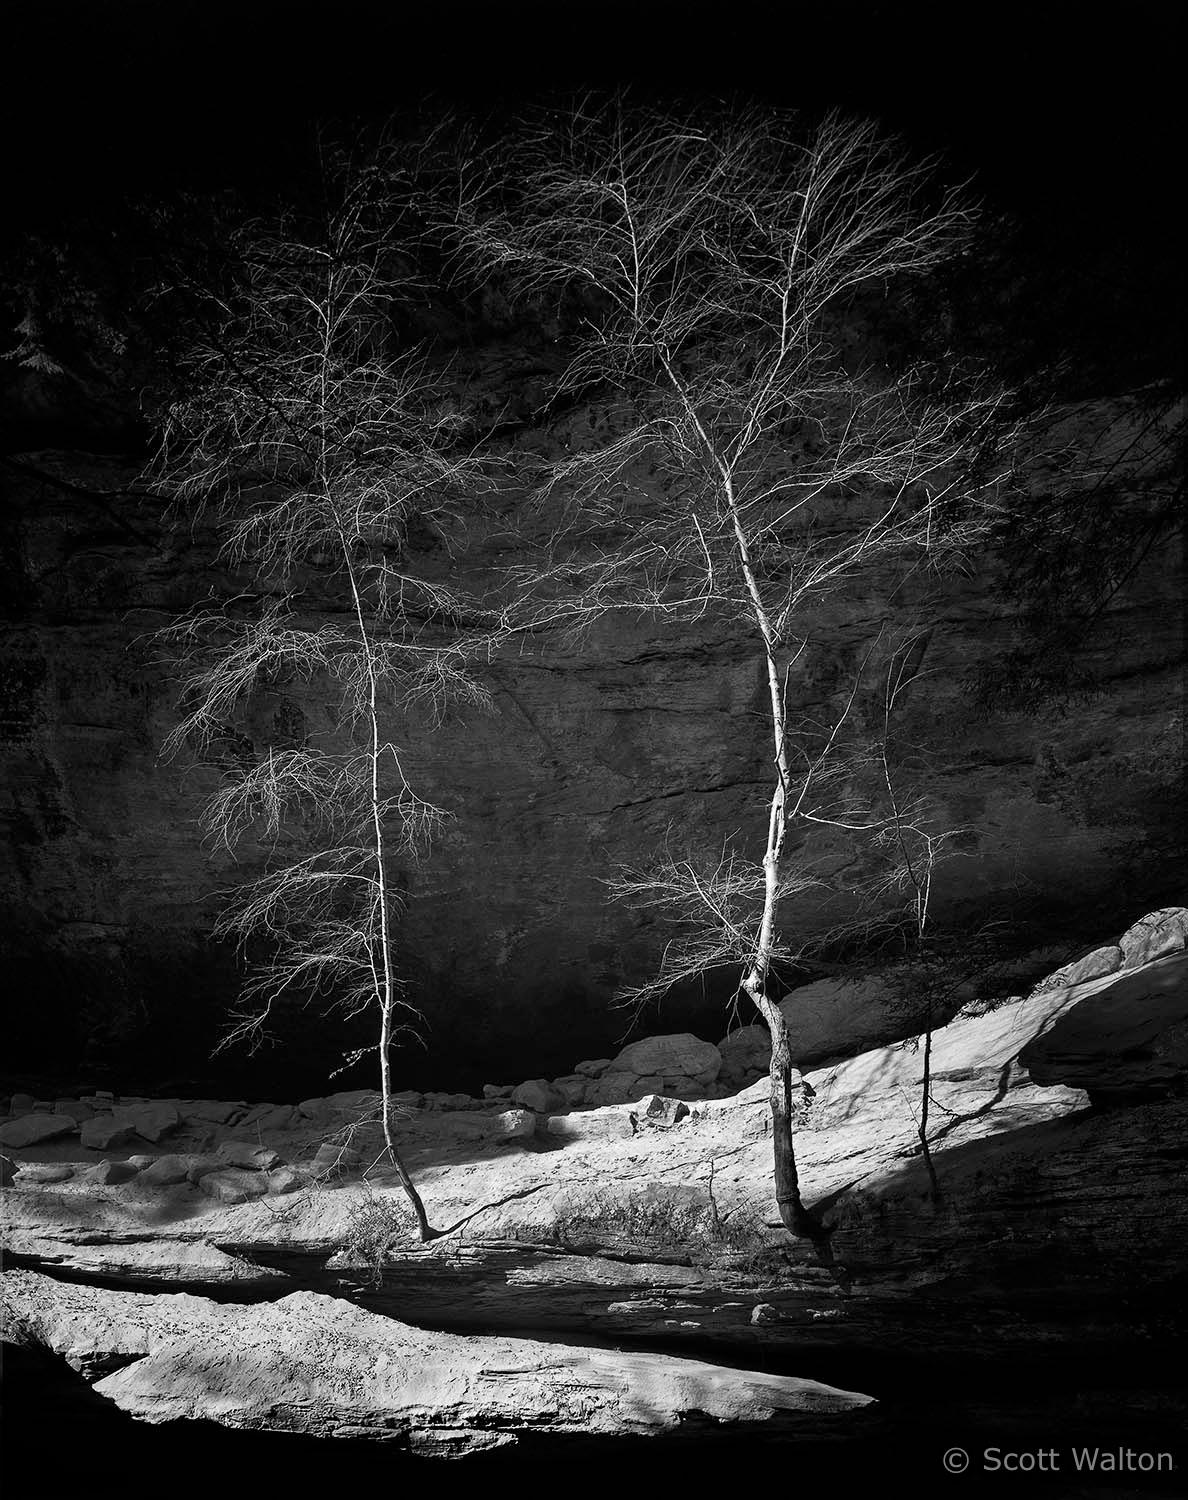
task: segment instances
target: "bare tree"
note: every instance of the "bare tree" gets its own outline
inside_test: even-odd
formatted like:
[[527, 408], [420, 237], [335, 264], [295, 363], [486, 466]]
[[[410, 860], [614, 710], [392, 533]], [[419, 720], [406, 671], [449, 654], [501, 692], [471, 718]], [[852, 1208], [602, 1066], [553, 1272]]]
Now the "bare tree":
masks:
[[[894, 278], [918, 276], [962, 249], [971, 223], [967, 209], [867, 125], [831, 117], [809, 131], [777, 111], [729, 110], [707, 117], [635, 107], [617, 99], [546, 117], [465, 163], [458, 202], [465, 264], [557, 318], [571, 355], [555, 394], [604, 402], [604, 420], [587, 444], [551, 467], [538, 488], [539, 513], [549, 538], [547, 564], [523, 582], [552, 622], [588, 623], [609, 609], [652, 609], [682, 620], [709, 611], [739, 621], [763, 666], [772, 776], [760, 859], [734, 838], [708, 862], [671, 852], [656, 869], [623, 877], [620, 894], [655, 907], [678, 923], [658, 975], [635, 994], [660, 994], [686, 975], [737, 963], [740, 987], [770, 1028], [775, 1197], [790, 1232], [819, 1239], [824, 1230], [802, 1201], [793, 1141], [794, 1046], [773, 992], [773, 967], [804, 950], [790, 922], [813, 873], [792, 849], [790, 830], [822, 825], [856, 836], [886, 828], [887, 814], [861, 793], [842, 755], [859, 683], [829, 722], [813, 723], [796, 707], [797, 681], [813, 648], [810, 606], [879, 565], [898, 578], [957, 559], [984, 526], [1003, 476], [998, 397], [955, 377], [946, 382], [869, 363], [847, 344], [853, 302]], [[900, 812], [899, 832], [910, 845], [913, 823]]]
[[[224, 775], [204, 813], [207, 833], [229, 851], [252, 839], [272, 850], [265, 873], [235, 890], [215, 929], [265, 958], [251, 969], [231, 1038], [259, 1041], [279, 1001], [319, 998], [352, 1014], [370, 1009], [376, 1020], [383, 1131], [387, 1153], [414, 1210], [422, 1239], [436, 1235], [394, 1141], [390, 1049], [416, 1013], [403, 992], [396, 955], [401, 863], [421, 858], [445, 813], [417, 794], [392, 724], [416, 706], [439, 714], [449, 701], [483, 699], [468, 666], [491, 642], [480, 632], [458, 632], [459, 600], [446, 580], [417, 565], [408, 539], [414, 526], [448, 542], [458, 499], [478, 470], [462, 439], [454, 402], [419, 350], [399, 347], [392, 315], [413, 293], [384, 172], [364, 164], [326, 182], [331, 206], [320, 224], [252, 224], [238, 234], [229, 285], [207, 298], [207, 334], [189, 352], [189, 392], [169, 410], [156, 478], [188, 506], [217, 506], [226, 562], [253, 580], [237, 597], [179, 620], [167, 633], [187, 663], [182, 709], [169, 749], [192, 743], [221, 763]], [[255, 696], [296, 680], [326, 701], [323, 721], [244, 755], [237, 731]]]

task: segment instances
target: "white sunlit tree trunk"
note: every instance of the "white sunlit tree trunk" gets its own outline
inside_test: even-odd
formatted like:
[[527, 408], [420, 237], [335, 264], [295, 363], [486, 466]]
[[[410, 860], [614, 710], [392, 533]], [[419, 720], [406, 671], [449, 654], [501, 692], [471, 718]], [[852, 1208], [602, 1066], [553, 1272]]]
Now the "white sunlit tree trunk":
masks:
[[461, 167], [457, 218], [466, 273], [494, 278], [515, 297], [559, 319], [570, 357], [556, 395], [603, 404], [607, 434], [550, 466], [537, 491], [551, 554], [524, 582], [529, 597], [547, 599], [540, 618], [584, 623], [611, 609], [652, 609], [677, 620], [711, 611], [738, 621], [762, 668], [772, 788], [749, 847], [728, 837], [719, 858], [665, 856], [653, 870], [623, 874], [618, 893], [674, 921], [661, 971], [633, 995], [661, 995], [677, 981], [731, 964], [771, 1035], [770, 1103], [773, 1125], [775, 1198], [790, 1232], [820, 1240], [825, 1232], [802, 1198], [794, 1145], [795, 1044], [773, 992], [773, 966], [804, 952], [795, 930], [795, 900], [814, 879], [788, 841], [793, 827], [824, 823], [857, 837], [886, 828], [887, 814], [856, 792], [842, 747], [858, 683], [832, 723], [810, 726], [796, 707], [796, 671], [812, 647], [812, 610], [822, 597], [879, 565], [933, 569], [961, 554], [985, 527], [1004, 468], [998, 396], [865, 363], [847, 347], [849, 303], [899, 278], [922, 275], [964, 246], [971, 221], [965, 208], [868, 125], [831, 117], [810, 130], [776, 111], [663, 112], [612, 99], [545, 116], [487, 150], [476, 146]]
[[[207, 832], [229, 851], [252, 842], [270, 851], [263, 874], [232, 892], [215, 931], [238, 942], [253, 959], [230, 1039], [259, 1041], [283, 1001], [315, 1001], [374, 1016], [384, 1141], [424, 1240], [436, 1234], [393, 1138], [391, 1054], [396, 1035], [416, 1017], [402, 987], [396, 950], [402, 867], [421, 858], [444, 814], [415, 791], [392, 726], [410, 709], [439, 714], [451, 700], [482, 700], [468, 666], [491, 642], [457, 630], [458, 599], [436, 574], [416, 567], [408, 536], [413, 527], [448, 540], [456, 502], [478, 475], [448, 395], [418, 350], [399, 347], [392, 314], [410, 294], [383, 172], [364, 166], [327, 183], [333, 204], [320, 224], [252, 224], [237, 237], [224, 291], [206, 297], [206, 335], [188, 353], [188, 392], [169, 412], [155, 478], [186, 507], [217, 507], [225, 558], [242, 590], [234, 597], [179, 620], [167, 632], [186, 664], [181, 716], [169, 748], [195, 744], [224, 774], [204, 813]], [[324, 722], [285, 740], [255, 744], [247, 758], [224, 751], [256, 697], [296, 681], [323, 707]]]

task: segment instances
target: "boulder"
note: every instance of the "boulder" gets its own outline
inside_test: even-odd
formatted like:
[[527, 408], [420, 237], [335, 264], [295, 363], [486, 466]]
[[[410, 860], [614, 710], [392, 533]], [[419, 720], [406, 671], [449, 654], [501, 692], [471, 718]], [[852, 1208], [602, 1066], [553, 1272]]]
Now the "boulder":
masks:
[[587, 1102], [591, 1086], [591, 1080], [580, 1075], [570, 1076], [554, 1080], [554, 1088], [561, 1094], [569, 1108], [581, 1107]]
[[612, 1060], [607, 1058], [592, 1060], [587, 1060], [576, 1063], [574, 1071], [578, 1074], [593, 1078], [597, 1078], [612, 1066]]
[[82, 1145], [88, 1149], [103, 1150], [118, 1149], [131, 1143], [137, 1133], [135, 1127], [127, 1118], [119, 1116], [98, 1115], [83, 1123], [81, 1134]]
[[1124, 933], [1117, 944], [1123, 955], [1123, 968], [1129, 969], [1148, 963], [1159, 957], [1184, 949], [1188, 935], [1188, 908], [1173, 907], [1158, 910], [1142, 918]]
[[74, 1176], [75, 1168], [68, 1164], [40, 1163], [30, 1163], [21, 1167], [19, 1176], [21, 1183], [49, 1184], [68, 1180]]
[[87, 1174], [88, 1180], [97, 1184], [111, 1186], [119, 1185], [129, 1181], [138, 1176], [138, 1169], [128, 1161], [113, 1161], [105, 1160], [90, 1168]]
[[7, 1187], [12, 1185], [16, 1176], [16, 1164], [7, 1156], [0, 1154], [0, 1187]]
[[688, 1099], [700, 1099], [705, 1097], [714, 1084], [706, 1081], [706, 1074], [691, 1077], [675, 1074], [660, 1075], [658, 1087], [652, 1087], [656, 1082], [655, 1078], [643, 1078], [638, 1082], [642, 1092], [658, 1092], [674, 1097]]
[[662, 1097], [654, 1093], [643, 1096], [634, 1112], [637, 1120], [648, 1124], [667, 1128], [676, 1124], [690, 1113], [688, 1105], [679, 1100]]
[[242, 1112], [246, 1111], [246, 1103], [241, 1101], [192, 1100], [182, 1102], [182, 1112], [187, 1119], [203, 1123], [228, 1124]]
[[258, 1146], [248, 1141], [238, 1140], [226, 1140], [219, 1145], [216, 1151], [216, 1155], [220, 1161], [230, 1166], [250, 1171], [268, 1171], [282, 1163], [278, 1153], [270, 1148]]
[[529, 1138], [536, 1134], [538, 1115], [530, 1109], [513, 1109], [501, 1112], [493, 1117], [495, 1135], [510, 1139], [515, 1138]]
[[209, 1197], [226, 1204], [238, 1204], [263, 1195], [268, 1191], [269, 1179], [264, 1173], [244, 1171], [232, 1168], [207, 1173], [201, 1177], [199, 1184], [200, 1190]]
[[599, 1106], [603, 1106], [629, 1103], [638, 1100], [642, 1092], [639, 1086], [639, 1077], [635, 1073], [615, 1070], [604, 1074], [596, 1081], [588, 1092], [589, 1103]]
[[139, 1137], [155, 1145], [167, 1134], [178, 1129], [182, 1121], [180, 1113], [172, 1103], [146, 1103], [130, 1108], [120, 1108], [116, 1118], [129, 1121]]
[[91, 1117], [94, 1112], [89, 1105], [78, 1099], [59, 1099], [54, 1101], [53, 1113], [71, 1116], [78, 1124]]
[[152, 1164], [142, 1169], [141, 1181], [149, 1185], [158, 1186], [171, 1185], [186, 1181], [190, 1167], [183, 1158], [173, 1155], [167, 1155], [156, 1159]]
[[50, 1113], [25, 1115], [0, 1126], [0, 1144], [17, 1149], [33, 1146], [72, 1134], [79, 1128], [73, 1117]]
[[34, 1100], [32, 1095], [23, 1092], [19, 1092], [12, 1095], [10, 1102], [9, 1111], [12, 1116], [18, 1117], [33, 1113]]
[[266, 1117], [269, 1113], [277, 1108], [276, 1104], [265, 1102], [251, 1106], [237, 1123], [241, 1127], [247, 1127]]
[[514, 1103], [538, 1113], [545, 1114], [568, 1107], [566, 1099], [548, 1080], [541, 1078], [527, 1081], [514, 1088], [510, 1098]]
[[725, 1086], [744, 1086], [769, 1068], [771, 1047], [769, 1030], [763, 1024], [751, 1024], [736, 1029], [717, 1043], [722, 1059], [722, 1066], [716, 1081]]
[[203, 1177], [210, 1173], [221, 1170], [225, 1165], [215, 1157], [211, 1156], [203, 1156], [187, 1165], [186, 1177], [189, 1182], [196, 1184], [200, 1183]]
[[425, 1097], [421, 1092], [414, 1090], [405, 1090], [395, 1093], [392, 1097], [393, 1105], [401, 1109], [419, 1109], [424, 1107]]
[[715, 1080], [721, 1065], [721, 1055], [713, 1044], [705, 1042], [690, 1033], [680, 1033], [645, 1038], [630, 1044], [619, 1052], [612, 1065], [615, 1072], [630, 1073], [643, 1077], [654, 1075], [675, 1075], [695, 1078], [707, 1084]]
[[502, 1100], [510, 1098], [513, 1091], [513, 1085], [503, 1085], [483, 1084], [482, 1089], [483, 1100]]
[[857, 1053], [902, 1038], [910, 1006], [885, 978], [874, 976], [852, 978], [830, 977], [793, 990], [781, 1000], [779, 1007], [788, 1024], [792, 1059], [802, 1066]]
[[1100, 990], [1074, 1003], [1019, 1052], [1019, 1062], [1040, 1086], [1062, 1085], [1088, 1091], [1091, 1101], [1107, 1105], [1155, 1099], [1182, 1091], [1188, 1083], [1188, 954], [1173, 954], [1139, 970], [1125, 970]]
[[1096, 979], [1115, 972], [1123, 966], [1124, 956], [1120, 947], [1111, 945], [1098, 948], [1057, 970], [1035, 986], [1030, 994], [1035, 995], [1057, 989], [1067, 988]]
[[283, 1166], [269, 1173], [267, 1181], [267, 1195], [272, 1196], [288, 1195], [303, 1189], [307, 1184], [307, 1179], [292, 1167]]

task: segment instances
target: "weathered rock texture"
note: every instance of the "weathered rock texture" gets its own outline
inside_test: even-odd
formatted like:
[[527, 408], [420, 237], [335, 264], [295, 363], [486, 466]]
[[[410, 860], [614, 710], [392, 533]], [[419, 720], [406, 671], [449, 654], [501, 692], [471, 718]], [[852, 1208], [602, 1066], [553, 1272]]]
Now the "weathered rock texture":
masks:
[[[421, 793], [453, 813], [432, 858], [411, 873], [402, 942], [416, 998], [432, 1026], [432, 1064], [410, 1052], [407, 1066], [439, 1073], [408, 1082], [478, 1087], [484, 1076], [555, 1075], [579, 1053], [607, 1054], [624, 1026], [606, 1007], [619, 984], [652, 974], [665, 936], [629, 908], [608, 902], [603, 878], [647, 863], [672, 829], [707, 850], [736, 828], [763, 834], [770, 783], [760, 664], [748, 643], [712, 618], [676, 629], [618, 613], [573, 648], [545, 636], [538, 648], [494, 664], [488, 677], [495, 709], [434, 728], [427, 720], [385, 726], [406, 749], [408, 770]], [[174, 720], [173, 689], [148, 637], [154, 629], [209, 595], [255, 586], [215, 564], [209, 534], [163, 521], [160, 503], [133, 494], [129, 470], [107, 461], [41, 453], [35, 465], [98, 497], [89, 499], [28, 477], [15, 481], [9, 507], [10, 604], [17, 617], [0, 659], [3, 801], [0, 901], [7, 935], [6, 976], [38, 1002], [22, 1033], [22, 1009], [10, 1024], [9, 1050], [53, 1029], [57, 1055], [113, 1059], [135, 1041], [170, 1057], [205, 1054], [213, 1022], [236, 985], [233, 956], [208, 945], [214, 890], [259, 869], [260, 851], [245, 847], [236, 866], [207, 857], [194, 822], [218, 772], [161, 765], [158, 751]], [[818, 645], [793, 672], [788, 693], [798, 715], [826, 723], [840, 710], [874, 636], [930, 619], [921, 690], [906, 701], [897, 741], [931, 748], [926, 783], [944, 825], [962, 829], [961, 857], [937, 870], [933, 918], [941, 922], [993, 906], [1060, 915], [1074, 929], [1107, 894], [1135, 909], [1168, 898], [1169, 870], [1181, 860], [1182, 576], [1175, 558], [1154, 554], [1114, 598], [1084, 662], [1105, 687], [1059, 716], [981, 715], [961, 687], [1004, 648], [1013, 627], [988, 558], [933, 606], [912, 579], [885, 576], [821, 605], [806, 628]], [[310, 686], [277, 683], [223, 747], [227, 756], [253, 755], [276, 735], [323, 731], [337, 723], [335, 704]], [[798, 912], [798, 935], [836, 919], [838, 900], [865, 872], [852, 840], [825, 831], [803, 851], [826, 886]], [[664, 1029], [721, 1033], [714, 997], [676, 996], [665, 1008]], [[287, 1054], [325, 1076], [326, 1045], [303, 1016], [307, 1051]], [[1084, 413], [1085, 446], [1092, 446], [1101, 413]], [[492, 561], [477, 537], [476, 576]]]
[[9, 1338], [15, 1334], [92, 1368], [123, 1364], [97, 1382], [97, 1390], [143, 1421], [206, 1417], [231, 1426], [400, 1442], [419, 1452], [449, 1457], [514, 1442], [520, 1432], [648, 1435], [668, 1431], [698, 1413], [721, 1423], [815, 1429], [869, 1404], [870, 1398], [815, 1382], [738, 1370], [668, 1356], [587, 1349], [508, 1338], [463, 1338], [416, 1328], [316, 1293], [295, 1293], [269, 1305], [233, 1309], [188, 1295], [155, 1296], [63, 1286], [31, 1272], [13, 1272], [1, 1289]]

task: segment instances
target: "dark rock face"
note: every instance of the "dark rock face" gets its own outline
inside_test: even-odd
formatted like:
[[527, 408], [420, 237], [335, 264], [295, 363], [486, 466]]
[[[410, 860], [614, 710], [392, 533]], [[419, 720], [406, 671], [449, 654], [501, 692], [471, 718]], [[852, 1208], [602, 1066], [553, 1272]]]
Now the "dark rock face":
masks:
[[[640, 913], [609, 903], [602, 880], [622, 865], [644, 866], [672, 830], [711, 849], [734, 829], [763, 831], [768, 786], [761, 669], [747, 643], [710, 619], [680, 630], [618, 614], [573, 649], [542, 639], [537, 651], [496, 663], [489, 676], [495, 711], [393, 726], [419, 791], [454, 814], [429, 861], [408, 873], [408, 914], [401, 937], [412, 997], [428, 1017], [431, 1062], [409, 1050], [407, 1084], [477, 1088], [484, 1078], [559, 1074], [575, 1056], [613, 1053], [625, 1020], [606, 1008], [618, 985], [652, 973], [664, 936]], [[158, 750], [173, 721], [174, 689], [147, 635], [204, 597], [251, 585], [216, 564], [210, 536], [166, 521], [117, 463], [40, 454], [36, 465], [99, 498], [21, 478], [10, 505], [10, 608], [17, 616], [0, 658], [3, 801], [5, 974], [37, 1002], [19, 1010], [7, 1042], [12, 1067], [96, 1065], [139, 1048], [165, 1073], [205, 1054], [238, 980], [234, 957], [208, 942], [217, 889], [259, 870], [261, 850], [243, 849], [238, 865], [208, 856], [195, 821], [218, 772], [161, 764]], [[1003, 648], [1012, 627], [991, 567], [956, 582], [931, 612], [924, 685], [904, 710], [900, 742], [929, 747], [933, 762], [924, 783], [950, 826], [962, 828], [963, 856], [938, 870], [934, 914], [941, 923], [995, 906], [1083, 930], [1108, 893], [1114, 908], [1145, 910], [1174, 897], [1184, 842], [1179, 828], [1181, 584], [1174, 558], [1151, 557], [1113, 602], [1088, 663], [1107, 689], [1048, 721], [1019, 714], [984, 717], [962, 689]], [[839, 711], [879, 625], [907, 626], [925, 604], [911, 580], [886, 578], [821, 606], [812, 624], [820, 647], [790, 686], [797, 713], [826, 722]], [[333, 724], [336, 705], [301, 684], [278, 684], [224, 752], [254, 754], [281, 726]], [[830, 925], [864, 868], [851, 843], [826, 831], [804, 848], [831, 887], [825, 903], [802, 908], [803, 928]], [[304, 1011], [284, 1054], [314, 1089], [349, 1043], [338, 1020], [320, 1027]], [[711, 993], [666, 1002], [662, 1030], [722, 1034], [718, 998]]]

